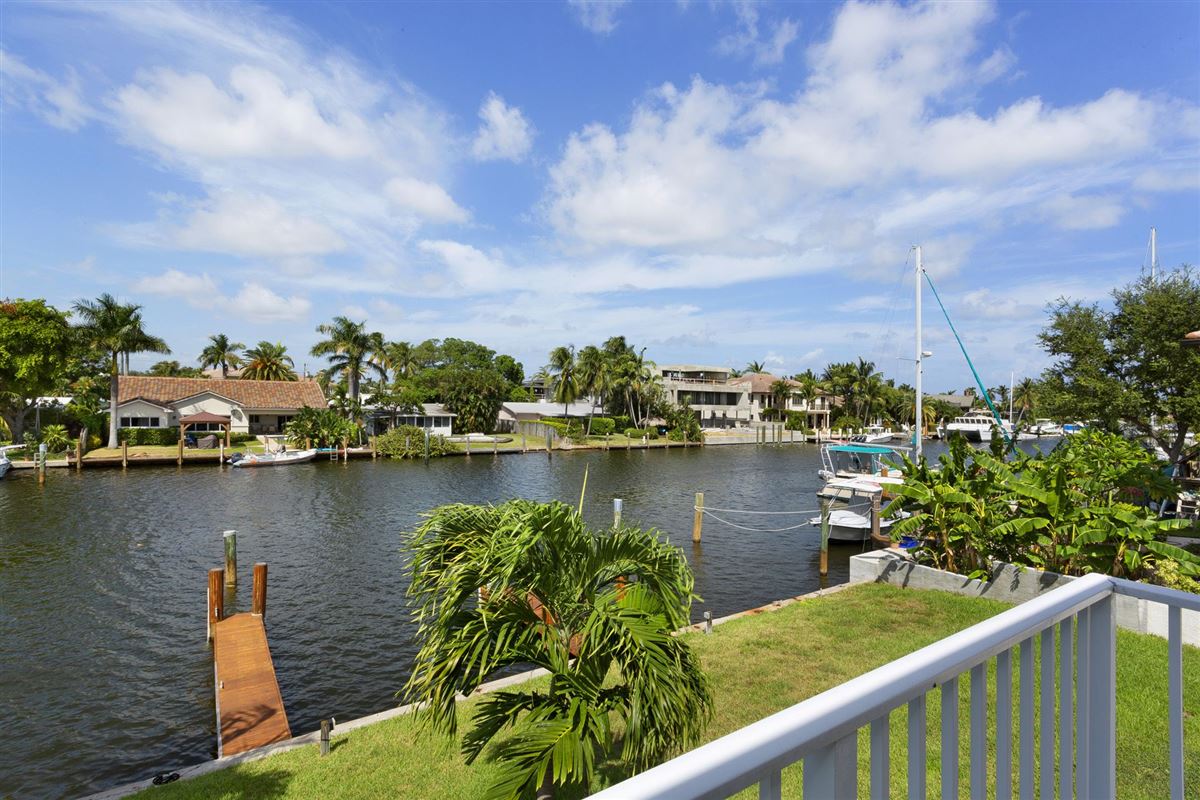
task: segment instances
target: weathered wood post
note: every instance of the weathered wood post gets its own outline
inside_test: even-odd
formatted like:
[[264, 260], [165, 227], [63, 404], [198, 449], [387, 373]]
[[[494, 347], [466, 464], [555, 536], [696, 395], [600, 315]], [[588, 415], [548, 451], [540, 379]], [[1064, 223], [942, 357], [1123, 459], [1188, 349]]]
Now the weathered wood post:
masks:
[[343, 439], [343, 445], [342, 449], [343, 459], [343, 463], [348, 463], [348, 450], [349, 442], [348, 437]]
[[466, 438], [466, 456], [469, 458], [471, 455], [471, 439], [469, 433]]
[[268, 571], [266, 562], [256, 562], [253, 568], [252, 597], [252, 613], [265, 618], [267, 591], [267, 581]]
[[695, 495], [694, 518], [692, 536], [693, 543], [700, 543], [702, 536], [702, 525], [704, 510], [704, 496], [703, 492], [697, 492]]
[[237, 534], [235, 530], [228, 530], [223, 533], [224, 550], [225, 560], [225, 573], [224, 578], [226, 586], [236, 587], [237, 583]]
[[523, 430], [521, 436], [521, 443], [522, 453], [528, 453], [526, 434]]
[[376, 438], [375, 434], [370, 437], [372, 461], [376, 459], [378, 454], [377, 451]]
[[86, 436], [86, 428], [81, 432], [80, 437], [77, 441], [76, 454], [76, 467], [77, 471], [82, 470], [83, 452], [83, 437]]
[[706, 611], [703, 613], [704, 623], [704, 634], [712, 634], [713, 623], [711, 611]]
[[224, 618], [224, 571], [220, 568], [211, 568], [208, 574], [207, 601], [208, 608], [207, 623], [207, 640], [211, 642], [213, 638], [213, 626]]
[[178, 443], [177, 466], [181, 466], [183, 462], [184, 444], [184, 433], [185, 429], [182, 424], [180, 427], [180, 434]]
[[553, 442], [551, 429], [546, 425], [546, 446], [548, 458], [548, 461], [552, 461], [552, 456]]
[[46, 480], [46, 475], [48, 454], [46, 450], [46, 445], [42, 444], [37, 455], [35, 457], [35, 463], [37, 466], [38, 484], [43, 486]]
[[125, 469], [127, 468], [128, 460], [128, 441], [122, 441], [122, 468]]
[[820, 502], [821, 520], [821, 538], [819, 568], [819, 573], [822, 577], [828, 575], [828, 550], [830, 530], [830, 500], [822, 498]]
[[424, 463], [428, 465], [430, 456], [429, 452], [430, 438], [430, 432], [427, 427], [424, 431]]
[[611, 449], [611, 437], [612, 433], [610, 432], [605, 434], [605, 450], [607, 451]]
[[493, 455], [498, 455], [498, 437], [493, 437]]
[[882, 492], [877, 492], [872, 494], [871, 507], [871, 533], [873, 544], [878, 545], [881, 537], [880, 530], [881, 496]]
[[323, 718], [320, 722], [320, 756], [324, 757], [328, 755], [330, 751], [330, 734], [332, 726], [331, 721]]
[[619, 498], [613, 498], [613, 528], [619, 528], [621, 524], [623, 505], [623, 500]]

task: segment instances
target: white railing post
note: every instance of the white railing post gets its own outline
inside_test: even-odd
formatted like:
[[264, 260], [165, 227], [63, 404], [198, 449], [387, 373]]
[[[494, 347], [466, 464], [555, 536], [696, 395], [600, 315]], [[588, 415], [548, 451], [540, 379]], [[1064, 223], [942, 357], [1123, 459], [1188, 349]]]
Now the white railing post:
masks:
[[1088, 780], [1089, 776], [1088, 761], [1089, 750], [1088, 741], [1088, 732], [1090, 720], [1089, 685], [1088, 677], [1090, 657], [1089, 643], [1090, 639], [1090, 607], [1080, 611], [1076, 618], [1076, 735], [1075, 739], [1076, 757], [1076, 797], [1085, 800], [1089, 797], [1088, 790]]
[[1168, 606], [1168, 679], [1170, 788], [1171, 800], [1184, 800], [1184, 761], [1182, 658], [1182, 609], [1177, 606]]
[[970, 738], [970, 800], [987, 800], [987, 667], [986, 662], [972, 668], [970, 675], [970, 718], [969, 722]]
[[819, 798], [830, 800], [854, 800], [857, 794], [857, 733], [855, 732], [813, 752], [804, 758], [803, 771], [803, 796], [807, 798]]
[[1012, 800], [1012, 650], [1008, 649], [997, 655], [996, 668], [996, 800]]
[[890, 796], [890, 712], [872, 721], [870, 727], [870, 800], [889, 800]]
[[922, 694], [908, 702], [907, 742], [908, 746], [908, 794], [910, 800], [926, 800], [927, 768], [927, 740], [926, 695]]
[[1088, 668], [1088, 702], [1089, 706], [1088, 743], [1088, 797], [1100, 800], [1115, 797], [1115, 632], [1115, 599], [1113, 593], [1091, 606], [1089, 615]]
[[1019, 796], [1021, 800], [1034, 800], [1034, 678], [1033, 637], [1020, 642], [1019, 663], [1020, 680], [1019, 685], [1019, 722], [1018, 726], [1019, 744]]
[[1054, 767], [1055, 737], [1054, 690], [1054, 668], [1055, 664], [1054, 645], [1054, 627], [1048, 627], [1041, 632], [1040, 641], [1040, 742], [1039, 797], [1048, 799], [1053, 797], [1055, 772]]
[[781, 771], [777, 770], [773, 770], [765, 775], [759, 782], [759, 800], [781, 800], [782, 796], [782, 780]]
[[1068, 800], [1072, 797], [1074, 749], [1073, 743], [1074, 717], [1073, 694], [1074, 690], [1073, 635], [1073, 620], [1069, 617], [1061, 622], [1059, 628], [1059, 658], [1060, 662], [1059, 689], [1059, 718], [1060, 722], [1059, 741], [1059, 797], [1063, 800]]
[[941, 780], [943, 800], [956, 800], [959, 796], [959, 767], [960, 759], [958, 714], [959, 710], [958, 679], [954, 677], [943, 682], [941, 689]]

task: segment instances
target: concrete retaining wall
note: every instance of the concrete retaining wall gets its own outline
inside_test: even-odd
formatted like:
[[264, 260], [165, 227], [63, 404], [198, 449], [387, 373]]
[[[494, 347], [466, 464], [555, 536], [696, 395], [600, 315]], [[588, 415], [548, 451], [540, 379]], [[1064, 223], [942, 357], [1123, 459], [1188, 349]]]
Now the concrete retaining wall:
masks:
[[[965, 576], [916, 564], [902, 554], [889, 550], [879, 550], [851, 557], [849, 583], [880, 582], [908, 588], [941, 590], [962, 595], [984, 597], [1010, 603], [1021, 603], [1074, 580], [1074, 577], [1006, 564], [996, 564], [990, 580], [969, 579]], [[1117, 623], [1121, 628], [1167, 638], [1167, 607], [1161, 604], [1131, 597], [1118, 595], [1116, 599]], [[1184, 609], [1182, 616], [1184, 643], [1200, 647], [1200, 614]]]

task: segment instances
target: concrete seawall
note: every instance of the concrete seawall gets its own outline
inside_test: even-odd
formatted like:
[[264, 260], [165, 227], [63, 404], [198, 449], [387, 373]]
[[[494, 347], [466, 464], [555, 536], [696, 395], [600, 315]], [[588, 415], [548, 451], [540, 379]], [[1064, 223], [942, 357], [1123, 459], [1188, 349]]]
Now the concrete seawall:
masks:
[[[968, 578], [963, 575], [919, 565], [905, 557], [888, 550], [881, 550], [850, 557], [850, 583], [879, 582], [907, 588], [947, 591], [960, 595], [984, 597], [1010, 603], [1022, 603], [1072, 581], [1077, 578], [1014, 565], [996, 563], [989, 581]], [[1116, 598], [1117, 626], [1136, 632], [1167, 638], [1167, 607], [1161, 604], [1118, 594]], [[1200, 647], [1200, 614], [1185, 609], [1182, 613], [1184, 643]]]

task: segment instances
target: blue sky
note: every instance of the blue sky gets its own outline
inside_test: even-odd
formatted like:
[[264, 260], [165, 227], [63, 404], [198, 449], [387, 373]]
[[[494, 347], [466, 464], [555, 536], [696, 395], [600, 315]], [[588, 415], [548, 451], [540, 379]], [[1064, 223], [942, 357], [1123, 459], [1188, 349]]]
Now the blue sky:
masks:
[[[396, 339], [466, 337], [513, 354], [533, 372], [553, 345], [595, 343], [621, 332], [659, 362], [743, 365], [753, 358], [788, 373], [862, 355], [902, 380], [910, 380], [912, 296], [910, 246], [917, 244], [989, 386], [1045, 365], [1034, 338], [1056, 296], [1099, 301], [1146, 264], [1149, 227], [1158, 226], [1160, 264], [1200, 263], [1200, 3], [568, 3], [6, 4], [0, 7], [0, 296], [43, 296], [59, 306], [107, 291], [144, 306], [149, 327], [190, 363], [210, 333], [284, 341], [302, 366], [319, 322], [344, 313]], [[966, 387], [970, 375], [931, 302], [926, 302], [929, 388]]]

